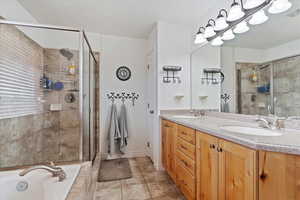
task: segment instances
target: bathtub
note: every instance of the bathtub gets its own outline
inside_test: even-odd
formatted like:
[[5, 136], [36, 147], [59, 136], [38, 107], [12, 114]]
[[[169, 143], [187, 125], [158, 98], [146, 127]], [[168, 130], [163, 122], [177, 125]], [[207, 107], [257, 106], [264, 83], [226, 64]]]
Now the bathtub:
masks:
[[65, 200], [78, 174], [80, 169], [80, 165], [64, 165], [66, 166], [61, 166], [66, 173], [67, 177], [63, 182], [59, 182], [57, 177], [53, 177], [49, 172], [43, 170], [39, 170], [33, 171], [22, 177], [18, 175], [21, 170], [11, 171], [0, 171], [0, 200]]

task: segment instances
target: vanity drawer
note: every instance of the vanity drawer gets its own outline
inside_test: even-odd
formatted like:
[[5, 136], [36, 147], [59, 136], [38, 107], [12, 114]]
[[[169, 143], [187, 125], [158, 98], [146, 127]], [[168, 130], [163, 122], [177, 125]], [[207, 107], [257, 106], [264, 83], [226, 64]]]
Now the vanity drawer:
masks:
[[191, 144], [180, 138], [178, 138], [177, 141], [177, 150], [180, 151], [193, 160], [195, 160], [195, 149], [196, 151], [195, 145]]
[[179, 162], [177, 165], [177, 169], [178, 179], [178, 183], [181, 191], [188, 200], [194, 200], [196, 195], [195, 194], [196, 189], [195, 184], [195, 179]]
[[196, 136], [195, 132], [197, 132], [193, 129], [185, 127], [186, 126], [179, 125], [178, 128], [178, 136], [183, 139], [190, 143], [195, 145], [196, 141]]
[[190, 172], [192, 176], [195, 176], [195, 162], [190, 158], [180, 151], [178, 151], [176, 152], [177, 162], [183, 166]]

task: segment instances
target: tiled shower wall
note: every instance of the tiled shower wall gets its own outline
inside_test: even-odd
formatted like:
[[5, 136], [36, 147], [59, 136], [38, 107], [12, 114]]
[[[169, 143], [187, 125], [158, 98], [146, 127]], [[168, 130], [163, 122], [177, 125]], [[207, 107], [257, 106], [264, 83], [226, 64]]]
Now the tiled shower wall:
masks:
[[[300, 116], [300, 56], [294, 56], [296, 57], [286, 58], [262, 64], [248, 63], [236, 63], [237, 69], [240, 69], [241, 74], [240, 81], [237, 83], [240, 84], [240, 90], [239, 92], [241, 101], [239, 102], [240, 106], [240, 113], [245, 114], [256, 115], [258, 114], [263, 115], [267, 115], [269, 114], [267, 106], [271, 104], [271, 98], [270, 93], [257, 93], [257, 87], [266, 84], [271, 81], [270, 80], [271, 73], [270, 70], [273, 66], [274, 92], [274, 110], [276, 115], [284, 117], [293, 116]], [[259, 79], [258, 83], [250, 81], [249, 76], [253, 73], [254, 69], [256, 71]], [[263, 69], [257, 70], [259, 66], [263, 66], [269, 65], [270, 66]]]
[[297, 57], [288, 58], [277, 61], [272, 63], [274, 68], [274, 94], [275, 102], [274, 100], [275, 114], [278, 116], [300, 116], [300, 56], [295, 56]]
[[[71, 63], [78, 66], [78, 52], [74, 52], [74, 57], [70, 61], [60, 55], [58, 49], [44, 49], [38, 44], [32, 40], [23, 33], [13, 26], [7, 25], [0, 25], [0, 55], [13, 60], [14, 62], [25, 65], [30, 65], [38, 68], [46, 66], [47, 69], [46, 76], [60, 76], [56, 78], [65, 82], [65, 88], [61, 91], [44, 91], [44, 97], [45, 103], [43, 113], [38, 114], [0, 120], [0, 168], [26, 165], [30, 165], [47, 161], [68, 161], [79, 160], [80, 140], [78, 102], [78, 92], [74, 92], [76, 98], [76, 102], [68, 105], [64, 100], [65, 94], [69, 92], [68, 89], [75, 89], [78, 85], [78, 74], [71, 77], [63, 74], [63, 68]], [[64, 110], [57, 112], [49, 112], [49, 105], [52, 103], [61, 103]]]
[[[267, 115], [268, 113], [267, 107], [270, 103], [270, 93], [260, 93], [256, 90], [258, 86], [266, 84], [270, 82], [270, 68], [259, 69], [259, 64], [253, 63], [237, 63], [236, 66], [240, 73], [240, 77], [237, 83], [239, 87], [238, 88], [238, 110], [240, 114], [255, 115], [259, 114], [260, 115]], [[250, 81], [250, 75], [255, 71], [258, 78], [257, 82]]]

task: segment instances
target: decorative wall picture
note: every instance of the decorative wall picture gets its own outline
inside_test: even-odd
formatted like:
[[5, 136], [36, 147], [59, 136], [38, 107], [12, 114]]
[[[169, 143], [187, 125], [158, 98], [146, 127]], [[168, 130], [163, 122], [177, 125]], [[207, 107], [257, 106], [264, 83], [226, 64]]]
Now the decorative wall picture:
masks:
[[128, 67], [124, 66], [122, 66], [118, 68], [116, 72], [117, 78], [122, 81], [126, 81], [130, 79], [131, 77], [131, 71]]

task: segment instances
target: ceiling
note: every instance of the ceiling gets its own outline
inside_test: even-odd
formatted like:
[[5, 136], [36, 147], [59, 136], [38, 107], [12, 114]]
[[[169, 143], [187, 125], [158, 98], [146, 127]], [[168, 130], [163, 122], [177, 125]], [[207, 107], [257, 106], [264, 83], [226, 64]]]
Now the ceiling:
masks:
[[[214, 8], [217, 2], [219, 4], [220, 0], [47, 0], [43, 1], [31, 0], [18, 0], [19, 3], [26, 9], [41, 23], [57, 25], [77, 27], [78, 28], [83, 27], [86, 31], [99, 33], [139, 38], [146, 38], [156, 22], [159, 21], [163, 21], [171, 23], [176, 23], [195, 27], [199, 25], [199, 20], [210, 8]], [[226, 0], [222, 2], [226, 4]]]
[[[208, 19], [212, 17], [216, 17], [217, 13], [220, 8], [228, 8], [233, 0], [136, 0], [49, 0], [45, 1], [29, 0], [18, 0], [20, 4], [32, 14], [40, 23], [67, 26], [76, 27], [78, 28], [83, 27], [86, 31], [98, 33], [138, 38], [146, 38], [156, 22], [161, 21], [180, 24], [193, 27], [196, 32], [199, 25], [204, 26]], [[278, 15], [267, 15], [271, 18], [266, 23], [257, 26], [253, 26], [249, 32], [239, 35], [234, 40], [225, 42], [225, 46], [232, 46], [261, 49], [266, 49], [300, 38], [300, 15], [293, 17], [286, 16], [300, 8], [300, 0], [290, 0], [293, 4], [292, 10]]]
[[249, 48], [262, 49], [266, 49], [274, 47], [300, 38], [300, 15], [295, 16], [291, 17], [288, 15], [299, 12], [298, 14], [300, 14], [300, 0], [289, 0], [293, 3], [293, 7], [287, 12], [275, 15], [270, 14], [266, 12], [270, 19], [265, 23], [260, 25], [254, 26], [248, 25], [252, 27], [250, 27], [250, 31], [246, 33], [237, 36], [235, 40], [225, 42], [225, 46], [231, 46]]

